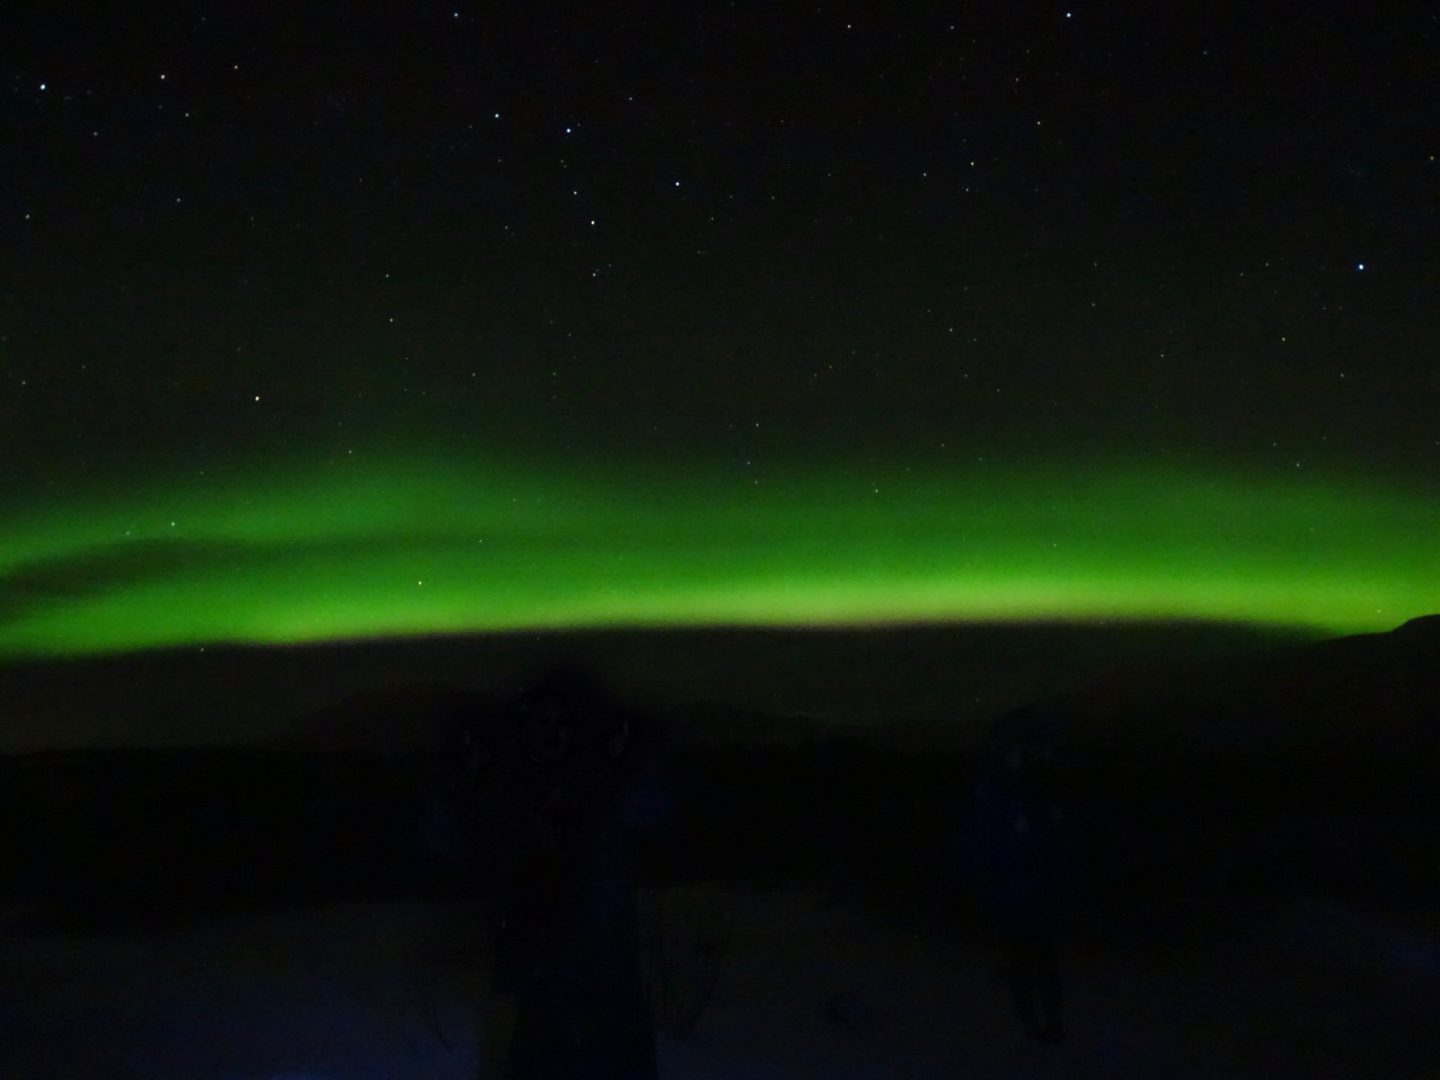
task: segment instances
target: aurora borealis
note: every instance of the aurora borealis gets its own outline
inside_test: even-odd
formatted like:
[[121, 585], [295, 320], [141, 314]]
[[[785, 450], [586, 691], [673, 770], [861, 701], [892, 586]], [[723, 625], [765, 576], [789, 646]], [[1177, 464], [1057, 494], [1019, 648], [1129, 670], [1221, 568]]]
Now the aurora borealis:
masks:
[[8, 15], [5, 114], [14, 155], [0, 211], [0, 655], [19, 661], [229, 643], [277, 644], [494, 631], [1190, 619], [1338, 632], [1386, 627], [1440, 608], [1440, 413], [1436, 142], [1424, 34], [1336, 24], [1324, 12], [1217, 22], [1208, 8], [1139, 13], [1123, 5], [966, 11], [924, 5], [873, 18], [819, 8], [677, 11], [665, 19], [421, 4], [384, 10], [317, 2], [274, 14], [222, 4], [169, 17], [104, 6]]
[[395, 635], [627, 626], [789, 626], [997, 620], [1212, 619], [1345, 631], [1386, 627], [1440, 606], [1440, 504], [1417, 495], [1315, 480], [1270, 483], [1116, 463], [926, 475], [902, 472], [865, 488], [844, 473], [772, 473], [739, 485], [697, 466], [584, 472], [457, 463], [438, 457], [374, 468], [332, 463], [249, 481], [244, 473], [187, 490], [153, 486], [7, 520], [0, 578], [0, 651], [9, 654], [65, 655], [218, 642], [287, 643]]

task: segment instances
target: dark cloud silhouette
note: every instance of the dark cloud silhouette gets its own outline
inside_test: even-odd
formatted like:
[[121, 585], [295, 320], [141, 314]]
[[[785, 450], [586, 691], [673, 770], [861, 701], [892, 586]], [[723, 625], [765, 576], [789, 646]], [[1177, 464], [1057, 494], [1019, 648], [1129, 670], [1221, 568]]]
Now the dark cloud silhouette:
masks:
[[[448, 551], [473, 541], [467, 536], [399, 532], [377, 536], [328, 538], [262, 543], [225, 539], [188, 540], [142, 539], [104, 545], [53, 558], [33, 560], [0, 575], [0, 628], [13, 624], [52, 603], [78, 600], [183, 574], [213, 572], [230, 576], [263, 569], [294, 560], [344, 560], [367, 556], [394, 556], [431, 550]], [[591, 540], [589, 536], [487, 529], [487, 550], [499, 552], [519, 542], [530, 550], [557, 553], [581, 549]]]
[[229, 541], [152, 540], [148, 539], [103, 546], [60, 558], [32, 561], [0, 576], [0, 626], [11, 623], [33, 611], [58, 601], [72, 600], [180, 572], [213, 566], [226, 561], [253, 555], [253, 546]]

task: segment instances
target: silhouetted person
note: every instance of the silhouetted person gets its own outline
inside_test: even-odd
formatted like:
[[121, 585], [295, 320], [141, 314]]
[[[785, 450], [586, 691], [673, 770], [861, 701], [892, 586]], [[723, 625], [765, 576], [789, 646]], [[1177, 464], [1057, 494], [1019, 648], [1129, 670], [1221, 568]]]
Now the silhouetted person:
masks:
[[514, 708], [514, 739], [499, 763], [492, 824], [497, 836], [495, 965], [492, 986], [503, 1002], [489, 1022], [482, 1070], [514, 1080], [654, 1080], [658, 1075], [653, 1024], [640, 967], [633, 847], [641, 833], [657, 825], [666, 807], [654, 770], [644, 767], [633, 744], [632, 721], [616, 713], [583, 675], [561, 672], [522, 694]]
[[446, 729], [444, 747], [428, 779], [428, 794], [420, 808], [420, 844], [423, 852], [434, 868], [453, 876], [462, 874], [472, 888], [487, 888], [493, 884], [494, 860], [487, 848], [492, 829], [486, 817], [493, 812], [493, 792], [496, 785], [501, 744], [497, 737], [502, 711], [486, 702], [477, 702], [475, 708]]
[[978, 783], [968, 825], [967, 845], [980, 903], [998, 934], [1005, 959], [1005, 972], [1018, 1016], [1027, 1034], [1040, 1041], [1057, 1042], [1064, 1037], [1059, 959], [1058, 926], [1067, 859], [1062, 813], [1056, 796], [1054, 739], [1036, 713], [1021, 711], [1002, 719], [985, 769]]

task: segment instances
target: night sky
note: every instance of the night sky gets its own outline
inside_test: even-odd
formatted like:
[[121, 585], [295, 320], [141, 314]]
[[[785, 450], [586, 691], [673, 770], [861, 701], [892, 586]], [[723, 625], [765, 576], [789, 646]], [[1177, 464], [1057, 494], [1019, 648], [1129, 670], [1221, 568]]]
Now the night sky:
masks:
[[60, 656], [225, 642], [280, 643], [396, 634], [621, 626], [824, 625], [995, 620], [1206, 619], [1339, 631], [1389, 627], [1440, 605], [1440, 17], [1432, 6], [1246, 5], [1241, 16], [1204, 4], [896, 5], [896, 11], [822, 5], [544, 5], [362, 4], [31, 5], [0, 17], [0, 654]]

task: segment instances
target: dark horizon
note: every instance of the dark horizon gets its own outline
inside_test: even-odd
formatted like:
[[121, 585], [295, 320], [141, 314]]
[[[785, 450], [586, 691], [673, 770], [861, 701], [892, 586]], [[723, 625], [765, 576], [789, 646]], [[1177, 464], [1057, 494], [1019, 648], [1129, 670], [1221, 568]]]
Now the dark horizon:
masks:
[[865, 725], [890, 723], [912, 732], [941, 731], [948, 717], [961, 729], [978, 731], [1002, 712], [1042, 697], [1081, 688], [1112, 671], [1183, 669], [1205, 659], [1248, 654], [1327, 638], [1308, 629], [1193, 622], [1045, 623], [862, 628], [774, 628], [624, 629], [386, 639], [289, 646], [204, 646], [75, 659], [12, 660], [0, 665], [0, 716], [7, 718], [3, 750], [98, 745], [244, 745], [282, 736], [311, 714], [369, 695], [388, 694], [402, 707], [406, 689], [445, 688], [508, 697], [528, 678], [563, 659], [585, 664], [639, 709], [670, 711], [697, 708]]

